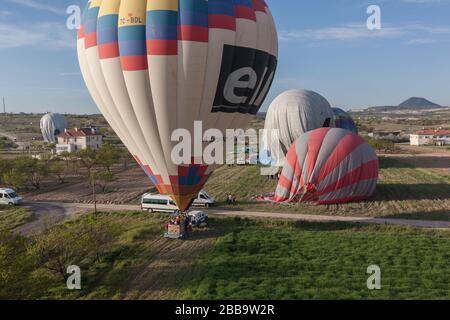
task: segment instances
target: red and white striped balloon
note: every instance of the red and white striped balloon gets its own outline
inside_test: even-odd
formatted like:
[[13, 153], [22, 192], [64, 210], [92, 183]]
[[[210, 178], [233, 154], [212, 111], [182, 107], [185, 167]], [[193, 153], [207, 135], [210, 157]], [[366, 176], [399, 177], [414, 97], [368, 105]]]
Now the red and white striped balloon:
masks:
[[379, 161], [374, 149], [361, 137], [345, 129], [333, 128], [321, 128], [306, 133], [300, 136], [291, 147], [277, 188], [274, 200], [278, 202], [314, 202], [318, 204], [331, 204], [365, 200], [372, 196], [376, 188], [379, 172]]

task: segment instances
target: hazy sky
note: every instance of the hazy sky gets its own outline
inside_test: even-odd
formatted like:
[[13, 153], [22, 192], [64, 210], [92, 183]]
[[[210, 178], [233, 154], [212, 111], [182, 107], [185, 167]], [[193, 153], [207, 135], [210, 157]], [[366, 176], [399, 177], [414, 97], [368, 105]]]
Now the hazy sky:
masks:
[[[385, 0], [381, 1], [349, 0], [268, 0], [277, 24], [280, 41], [279, 70], [265, 106], [278, 94], [287, 89], [302, 88], [314, 90], [322, 94], [335, 106], [342, 106], [347, 109], [377, 105], [395, 105], [412, 96], [423, 96], [439, 104], [450, 105], [450, 0]], [[45, 112], [94, 113], [98, 112], [85, 87], [78, 68], [75, 45], [75, 32], [66, 30], [66, 7], [72, 4], [84, 6], [85, 0], [2, 0], [0, 11], [0, 96], [5, 96], [9, 112]], [[365, 27], [367, 18], [366, 10], [369, 4], [378, 4], [382, 11], [382, 30], [370, 31]]]

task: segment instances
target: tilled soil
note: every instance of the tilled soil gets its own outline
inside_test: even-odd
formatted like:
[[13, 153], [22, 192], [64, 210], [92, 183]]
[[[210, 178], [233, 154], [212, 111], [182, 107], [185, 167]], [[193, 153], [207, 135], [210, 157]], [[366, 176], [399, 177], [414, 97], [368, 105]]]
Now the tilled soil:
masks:
[[[140, 167], [134, 166], [115, 174], [116, 180], [107, 185], [107, 190], [104, 194], [97, 189], [96, 199], [98, 204], [124, 204], [132, 201], [153, 188], [149, 179]], [[50, 190], [25, 194], [26, 201], [52, 201], [78, 203], [93, 203], [93, 199], [92, 188], [84, 181], [75, 181], [77, 182], [67, 183], [60, 186], [56, 186]]]

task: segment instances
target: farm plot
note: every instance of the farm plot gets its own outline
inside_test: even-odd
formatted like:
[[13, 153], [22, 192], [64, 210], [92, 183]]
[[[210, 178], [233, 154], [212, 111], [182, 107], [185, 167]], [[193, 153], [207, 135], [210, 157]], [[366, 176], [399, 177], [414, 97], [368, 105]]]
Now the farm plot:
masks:
[[[211, 219], [208, 228], [196, 231], [192, 239], [183, 242], [162, 239], [162, 226], [167, 216], [138, 212], [85, 215], [61, 227], [56, 227], [34, 239], [0, 237], [0, 244], [4, 249], [14, 245], [15, 255], [0, 261], [0, 272], [9, 273], [8, 283], [0, 287], [0, 297], [23, 299], [373, 299], [445, 299], [449, 299], [450, 271], [448, 263], [450, 248], [450, 234], [446, 231], [430, 231], [399, 227], [320, 223], [297, 223], [281, 221], [255, 221], [236, 219]], [[44, 264], [36, 264], [35, 255], [47, 250], [47, 245], [66, 253], [64, 263], [81, 265], [83, 272], [82, 291], [68, 291], [62, 276], [50, 268], [60, 256], [48, 256]], [[374, 264], [380, 266], [382, 273], [382, 290], [373, 292], [366, 288], [367, 267]], [[19, 262], [21, 268], [13, 268]]]

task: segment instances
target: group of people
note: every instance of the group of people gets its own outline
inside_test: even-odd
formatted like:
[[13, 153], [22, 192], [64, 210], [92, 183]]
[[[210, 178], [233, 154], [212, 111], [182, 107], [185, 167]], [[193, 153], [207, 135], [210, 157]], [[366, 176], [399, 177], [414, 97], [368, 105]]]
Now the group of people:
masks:
[[231, 194], [228, 194], [226, 198], [226, 201], [227, 205], [236, 204], [236, 197]]

